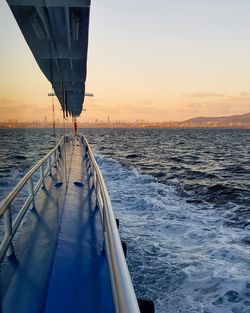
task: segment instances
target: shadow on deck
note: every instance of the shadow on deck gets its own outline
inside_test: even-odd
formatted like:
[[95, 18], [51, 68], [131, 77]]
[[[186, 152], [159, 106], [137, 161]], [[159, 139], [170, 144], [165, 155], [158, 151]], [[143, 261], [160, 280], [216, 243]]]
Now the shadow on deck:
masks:
[[[16, 256], [3, 263], [1, 270], [1, 297], [3, 313], [74, 312], [110, 312], [114, 312], [114, 307], [106, 255], [103, 249], [103, 233], [100, 215], [94, 204], [94, 197], [91, 192], [86, 162], [82, 144], [66, 143], [64, 156], [61, 160], [58, 170], [54, 169], [51, 176], [46, 177], [45, 188], [40, 191], [36, 199], [36, 210], [31, 210], [27, 220], [23, 226], [15, 245]], [[58, 181], [63, 183], [57, 186]]]

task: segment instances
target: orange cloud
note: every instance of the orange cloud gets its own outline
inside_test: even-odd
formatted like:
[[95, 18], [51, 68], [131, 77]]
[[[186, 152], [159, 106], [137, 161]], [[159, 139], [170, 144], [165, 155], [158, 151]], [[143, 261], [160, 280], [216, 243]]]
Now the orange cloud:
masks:
[[178, 109], [179, 114], [187, 117], [204, 116], [215, 116], [226, 115], [247, 113], [250, 112], [250, 93], [245, 92], [235, 96], [231, 96], [223, 95], [223, 97], [215, 97], [211, 100], [208, 100], [210, 96], [199, 99], [199, 101], [188, 101], [184, 103], [179, 104]]
[[220, 97], [224, 97], [225, 95], [217, 93], [203, 92], [196, 92], [194, 93], [188, 94], [184, 94], [183, 97], [201, 98], [205, 98], [216, 97], [216, 98]]

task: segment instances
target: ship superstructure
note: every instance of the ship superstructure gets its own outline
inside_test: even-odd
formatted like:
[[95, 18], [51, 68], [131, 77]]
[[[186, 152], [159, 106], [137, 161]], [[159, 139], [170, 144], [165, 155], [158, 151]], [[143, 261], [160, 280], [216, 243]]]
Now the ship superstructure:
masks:
[[40, 68], [44, 74], [51, 83], [65, 115], [79, 116], [82, 112], [85, 93], [86, 69], [87, 58], [88, 38], [90, 7], [90, 0], [7, 0], [13, 14], [22, 32], [24, 37], [32, 52]]

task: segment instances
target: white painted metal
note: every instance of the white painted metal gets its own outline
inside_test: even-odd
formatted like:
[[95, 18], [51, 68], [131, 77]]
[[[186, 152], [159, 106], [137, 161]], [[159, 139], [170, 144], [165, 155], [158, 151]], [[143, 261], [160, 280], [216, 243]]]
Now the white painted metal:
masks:
[[107, 254], [109, 270], [116, 313], [140, 313], [139, 307], [128, 269], [123, 250], [115, 218], [114, 216], [110, 199], [103, 177], [95, 159], [92, 151], [87, 139], [83, 136], [81, 136], [83, 143], [88, 147], [87, 150], [88, 158], [91, 164], [92, 176], [97, 178], [93, 180], [97, 195], [97, 200], [101, 213], [103, 224], [105, 247], [106, 254]]
[[35, 208], [35, 198], [34, 189], [33, 180], [31, 176], [29, 179], [29, 188], [30, 196], [32, 197], [32, 201], [33, 209]]
[[[64, 135], [58, 144], [42, 159], [29, 171], [19, 183], [0, 204], [0, 219], [4, 218], [4, 237], [1, 243], [0, 248], [0, 263], [2, 262], [6, 254], [9, 256], [14, 253], [13, 243], [12, 242], [16, 232], [18, 229], [28, 209], [31, 204], [35, 207], [35, 196], [42, 185], [44, 187], [44, 178], [50, 173], [52, 165], [57, 163], [59, 157], [59, 153], [58, 148], [61, 150], [64, 144]], [[29, 195], [13, 221], [12, 220], [12, 214], [11, 205], [20, 192], [27, 184], [29, 184]], [[35, 186], [33, 186], [32, 175], [40, 170], [40, 178]], [[51, 161], [52, 155], [54, 157]]]

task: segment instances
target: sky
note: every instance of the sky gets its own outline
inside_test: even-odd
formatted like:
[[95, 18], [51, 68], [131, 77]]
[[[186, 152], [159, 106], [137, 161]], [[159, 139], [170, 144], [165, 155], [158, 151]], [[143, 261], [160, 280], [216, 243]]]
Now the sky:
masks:
[[[95, 98], [86, 98], [84, 106], [86, 109], [78, 120], [83, 122], [104, 119], [133, 121], [139, 119], [150, 121], [184, 120], [196, 116], [216, 116], [238, 114], [250, 112], [250, 0], [245, 0], [92, 0], [89, 37], [88, 68], [86, 91], [94, 93]], [[49, 121], [52, 117], [51, 100], [46, 94], [51, 90], [51, 86], [38, 67], [17, 25], [5, 0], [0, 1], [0, 122], [11, 119], [26, 120], [43, 120], [45, 115]], [[63, 115], [56, 100], [56, 115], [60, 120]]]

